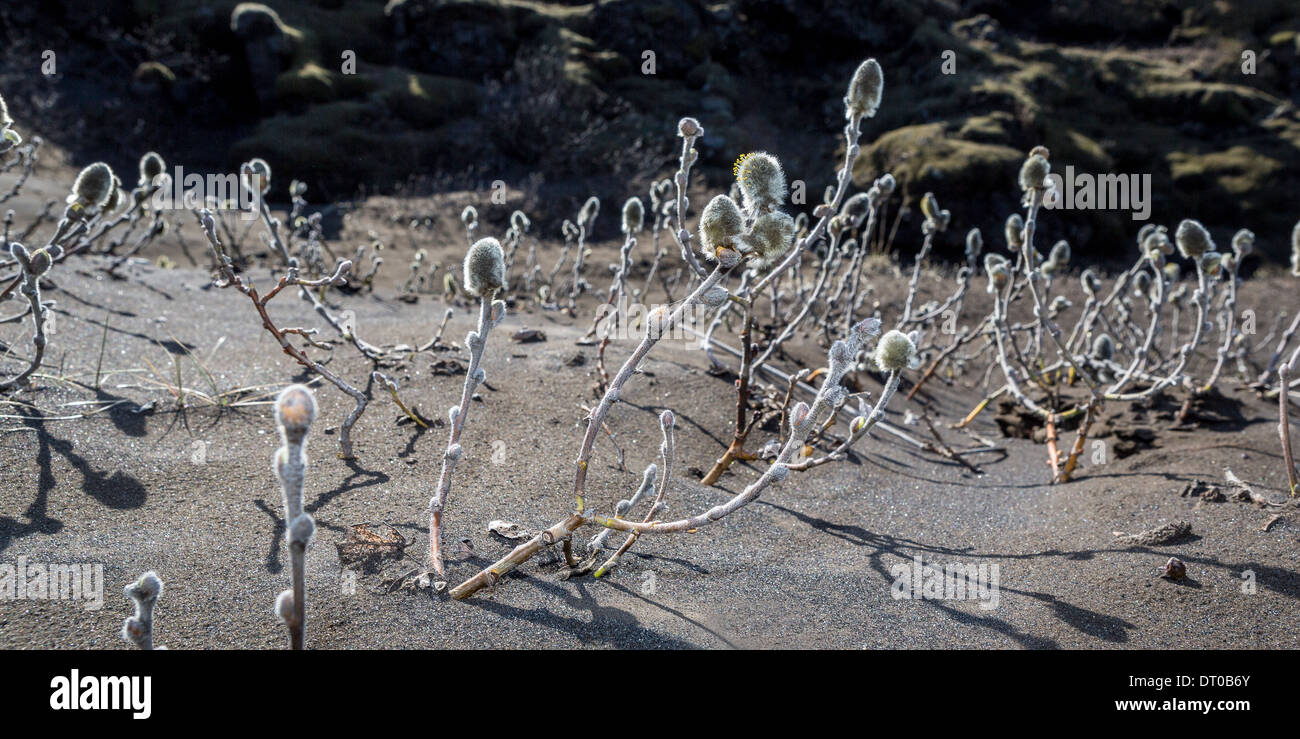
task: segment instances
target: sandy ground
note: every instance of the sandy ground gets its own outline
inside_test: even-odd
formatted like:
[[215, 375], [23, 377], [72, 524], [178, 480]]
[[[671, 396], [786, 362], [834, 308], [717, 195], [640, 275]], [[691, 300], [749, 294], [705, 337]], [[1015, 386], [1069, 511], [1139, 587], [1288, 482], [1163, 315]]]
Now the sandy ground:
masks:
[[[1181, 496], [1190, 482], [1222, 483], [1227, 468], [1271, 501], [1284, 501], [1286, 485], [1276, 434], [1276, 407], [1233, 381], [1224, 384], [1233, 416], [1179, 431], [1155, 417], [1121, 420], [1155, 431], [1151, 447], [1121, 459], [1110, 436], [1104, 464], [1088, 464], [1076, 482], [1052, 487], [1041, 443], [1001, 437], [990, 410], [971, 427], [1006, 450], [976, 458], [981, 474], [881, 434], [860, 443], [856, 458], [796, 475], [739, 513], [694, 534], [644, 538], [610, 577], [561, 580], [559, 552], [547, 552], [477, 598], [457, 603], [430, 591], [394, 592], [387, 581], [418, 565], [427, 544], [427, 503], [439, 469], [446, 429], [414, 427], [379, 388], [354, 433], [359, 460], [337, 460], [337, 429], [351, 402], [330, 386], [317, 391], [321, 414], [311, 437], [306, 501], [319, 526], [308, 560], [310, 648], [477, 648], [481, 647], [780, 648], [1296, 648], [1300, 600], [1296, 510]], [[268, 403], [216, 407], [190, 395], [183, 411], [167, 388], [179, 363], [183, 387], [208, 393], [250, 386], [268, 392], [307, 378], [260, 328], [244, 295], [211, 287], [205, 270], [135, 264], [108, 278], [99, 258], [75, 258], [51, 273], [46, 297], [59, 303], [44, 376], [0, 407], [0, 563], [100, 563], [107, 583], [101, 611], [68, 601], [0, 600], [0, 648], [126, 648], [117, 634], [130, 607], [120, 588], [150, 568], [167, 582], [156, 622], [157, 642], [172, 648], [281, 648], [286, 634], [271, 611], [275, 593], [289, 586], [280, 496], [269, 463], [278, 442]], [[508, 551], [512, 545], [486, 531], [488, 521], [502, 518], [536, 531], [566, 515], [584, 404], [591, 403], [595, 348], [577, 346], [595, 305], [590, 298], [576, 319], [530, 307], [514, 313], [490, 337], [480, 402], [473, 403], [447, 514], [453, 586]], [[631, 491], [660, 448], [656, 414], [665, 407], [678, 413], [678, 441], [668, 515], [689, 515], [718, 504], [756, 478], [762, 465], [738, 467], [715, 488], [703, 488], [689, 468], [708, 468], [730, 437], [735, 405], [731, 380], [708, 375], [705, 355], [684, 339], [659, 345], [609, 418], [627, 460], [623, 470], [608, 439], [600, 440], [588, 487], [606, 510]], [[344, 240], [359, 243], [374, 229], [392, 245], [376, 292], [337, 297], [334, 308], [355, 310], [360, 334], [375, 344], [425, 342], [446, 308], [432, 295], [411, 304], [392, 299], [416, 238], [390, 238], [398, 204], [386, 200], [345, 221]], [[918, 556], [925, 566], [998, 566], [998, 602], [894, 598], [897, 567], [911, 568]], [[436, 420], [459, 398], [462, 376], [431, 373], [431, 364], [462, 352], [422, 354], [388, 372], [401, 383], [403, 399]], [[335, 545], [359, 522], [389, 523], [409, 542], [405, 558], [359, 573], [343, 566]], [[980, 396], [973, 390], [932, 381], [916, 401], [894, 400], [891, 422], [925, 405], [953, 446], [971, 442], [946, 426], [965, 415]], [[1291, 281], [1275, 277], [1243, 289], [1242, 306], [1293, 312], [1298, 307]], [[1131, 547], [1115, 536], [1188, 521], [1193, 534], [1169, 545]], [[320, 325], [307, 305], [288, 292], [271, 304], [280, 325]], [[338, 348], [329, 367], [362, 385], [373, 367], [349, 348]], [[602, 291], [615, 245], [604, 243], [590, 260], [589, 279]], [[464, 247], [443, 224], [432, 259], [454, 264]], [[475, 312], [459, 305], [445, 338], [462, 344]], [[1177, 582], [1157, 577], [1170, 555], [1186, 562], [1188, 579]], [[545, 343], [514, 344], [509, 335], [524, 326], [547, 332]], [[825, 350], [805, 341], [790, 354], [814, 366]], [[904, 283], [882, 272], [876, 286], [884, 302]], [[622, 339], [610, 347], [611, 371], [626, 357], [634, 342]], [[0, 338], [24, 353], [28, 340], [12, 324]], [[950, 282], [926, 278], [930, 297], [949, 291]], [[538, 252], [549, 267], [559, 247], [547, 242]], [[270, 285], [268, 269], [251, 270], [255, 283]], [[101, 389], [92, 390], [102, 342]], [[759, 431], [750, 449], [775, 435]]]

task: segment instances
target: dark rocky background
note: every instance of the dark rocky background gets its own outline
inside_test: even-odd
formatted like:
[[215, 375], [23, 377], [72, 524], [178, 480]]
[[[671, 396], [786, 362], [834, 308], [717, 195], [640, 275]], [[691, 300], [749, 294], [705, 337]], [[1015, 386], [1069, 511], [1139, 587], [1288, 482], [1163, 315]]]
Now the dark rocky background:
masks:
[[[232, 0], [121, 0], [114, 2], [47, 0], [0, 5], [0, 87], [22, 129], [41, 134], [80, 162], [101, 158], [128, 173], [141, 152], [152, 147], [188, 169], [229, 171], [256, 155], [272, 162], [279, 197], [292, 177], [308, 182], [317, 201], [352, 198], [363, 192], [486, 189], [497, 179], [516, 189], [543, 228], [558, 224], [591, 192], [620, 200], [669, 172], [676, 154], [675, 121], [684, 114], [698, 117], [707, 129], [700, 171], [709, 187], [725, 188], [736, 156], [760, 148], [778, 154], [815, 204], [831, 179], [841, 140], [843, 90], [857, 62], [875, 55], [886, 71], [886, 92], [880, 114], [863, 128], [865, 152], [854, 174], [859, 186], [886, 170], [894, 173], [910, 203], [932, 189], [960, 227], [940, 244], [941, 253], [958, 253], [966, 226], [980, 225], [989, 239], [1000, 240], [1000, 221], [1017, 206], [1016, 170], [1028, 148], [1048, 145], [1056, 169], [1153, 175], [1153, 220], [1172, 225], [1185, 216], [1202, 219], [1225, 241], [1238, 226], [1255, 229], [1261, 250], [1281, 261], [1296, 217], [1300, 154], [1300, 3], [1275, 0], [1205, 3], [1170, 0], [1079, 0], [1067, 3], [791, 0], [701, 3], [688, 0], [619, 0], [585, 3], [508, 0], [270, 0], [280, 23], [250, 16], [241, 32], [232, 31]], [[1067, 237], [1093, 260], [1127, 256], [1138, 226], [1126, 212], [1059, 211], [1044, 224], [1046, 238]], [[57, 75], [41, 75], [42, 52], [56, 52]], [[940, 73], [943, 51], [955, 51], [957, 74]], [[341, 74], [342, 54], [356, 52], [356, 75]], [[656, 75], [640, 71], [645, 50], [656, 52]], [[1257, 74], [1242, 74], [1244, 50], [1254, 51]]]

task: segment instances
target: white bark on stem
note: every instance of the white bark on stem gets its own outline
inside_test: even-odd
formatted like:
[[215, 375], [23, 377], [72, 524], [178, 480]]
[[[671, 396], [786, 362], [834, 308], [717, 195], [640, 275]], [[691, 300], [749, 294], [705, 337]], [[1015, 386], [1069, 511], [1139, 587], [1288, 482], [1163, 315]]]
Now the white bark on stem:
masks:
[[900, 372], [894, 370], [888, 377], [880, 398], [863, 422], [859, 425], [855, 421], [850, 427], [850, 436], [831, 452], [819, 458], [807, 460], [803, 462], [789, 465], [790, 469], [796, 471], [803, 471], [825, 463], [842, 459], [857, 441], [864, 436], [883, 418], [886, 407], [896, 392], [900, 382], [901, 376]]
[[1156, 334], [1163, 310], [1165, 292], [1164, 279], [1160, 270], [1153, 267], [1153, 277], [1157, 292], [1156, 299], [1152, 302], [1151, 309], [1152, 316], [1144, 343], [1135, 354], [1130, 364], [1119, 378], [1105, 393], [1109, 394], [1117, 393], [1125, 387], [1135, 375], [1140, 375], [1143, 371], [1150, 352], [1154, 344]]
[[611, 381], [600, 402], [589, 416], [587, 427], [577, 460], [573, 494], [575, 516], [585, 513], [585, 484], [589, 463], [599, 431], [610, 409], [618, 400], [624, 385], [637, 370], [641, 362], [661, 337], [675, 326], [686, 310], [701, 302], [705, 296], [715, 287], [735, 263], [726, 267], [720, 263], [673, 312], [665, 317], [666, 309], [661, 308], [651, 313], [646, 322], [646, 335]]
[[[655, 498], [642, 523], [652, 522], [663, 507], [669, 480], [671, 476], [672, 464], [675, 454], [674, 413], [666, 410], [660, 415], [660, 423], [663, 436], [661, 447], [661, 461], [663, 473], [658, 482]], [[598, 578], [603, 576], [617, 566], [621, 558], [639, 538], [639, 534], [633, 531], [616, 551], [592, 576]], [[605, 536], [614, 529], [604, 528], [599, 536]]]
[[694, 142], [703, 132], [701, 128], [697, 134], [683, 137], [682, 152], [679, 159], [679, 168], [673, 179], [676, 189], [676, 198], [675, 211], [672, 216], [673, 223], [670, 229], [681, 250], [683, 259], [695, 275], [702, 279], [708, 274], [697, 258], [691, 245], [692, 237], [685, 223], [688, 205], [687, 192], [689, 185], [689, 174], [697, 156], [694, 150]]
[[780, 275], [801, 259], [802, 253], [819, 239], [828, 226], [830, 220], [838, 211], [851, 179], [852, 167], [860, 152], [859, 140], [861, 116], [855, 116], [846, 125], [844, 131], [846, 143], [846, 148], [844, 164], [837, 174], [837, 184], [836, 191], [830, 203], [820, 204], [814, 213], [821, 212], [816, 224], [803, 239], [799, 240], [782, 261], [753, 286], [752, 294], [760, 294], [767, 284]]
[[[631, 512], [635, 507], [650, 491], [655, 489], [655, 485], [658, 474], [658, 466], [650, 463], [644, 470], [642, 480], [634, 494], [628, 499], [619, 501], [615, 508], [615, 517], [622, 517]], [[612, 531], [611, 529], [603, 529], [588, 542], [588, 551], [597, 552], [602, 549]]]
[[1222, 370], [1236, 332], [1235, 321], [1235, 311], [1237, 296], [1237, 259], [1234, 255], [1231, 262], [1231, 268], [1226, 276], [1228, 286], [1228, 290], [1223, 307], [1226, 323], [1223, 342], [1217, 352], [1216, 363], [1209, 378], [1202, 387], [1202, 391], [1207, 391], [1211, 389], [1217, 380]]
[[[477, 329], [467, 334], [466, 343], [471, 355], [459, 405], [452, 408], [449, 421], [449, 438], [435, 492], [429, 503], [430, 519], [429, 565], [439, 575], [445, 574], [441, 547], [442, 517], [455, 468], [463, 453], [460, 439], [469, 411], [470, 405], [475, 389], [486, 377], [480, 367], [489, 331], [505, 317], [505, 303], [487, 298], [480, 298], [480, 309]], [[494, 306], [500, 302], [499, 316]]]
[[636, 523], [597, 515], [587, 517], [591, 523], [637, 534], [687, 532], [721, 519], [758, 498], [766, 488], [785, 479], [789, 475], [791, 461], [802, 448], [812, 430], [825, 422], [825, 417], [835, 412], [848, 392], [841, 386], [842, 379], [853, 365], [853, 360], [871, 333], [872, 318], [854, 327], [847, 338], [836, 342], [832, 347], [827, 375], [811, 407], [801, 420], [797, 418], [789, 438], [777, 457], [760, 478], [730, 500], [692, 517], [669, 522]]
[[590, 520], [583, 516], [585, 480], [596, 437], [610, 408], [617, 400], [622, 388], [657, 341], [678, 322], [686, 309], [702, 301], [737, 262], [739, 254], [727, 264], [719, 264], [684, 301], [676, 310], [660, 321], [648, 320], [646, 336], [625, 363], [606, 391], [600, 403], [589, 417], [587, 429], [576, 465], [574, 492], [574, 511], [570, 516], [517, 547], [504, 557], [450, 591], [451, 598], [460, 600], [496, 583], [503, 576], [536, 554], [542, 548], [563, 540]]
[[[1279, 382], [1279, 435], [1283, 450], [1283, 456], [1287, 474], [1290, 496], [1294, 499], [1300, 486], [1293, 458], [1290, 440], [1289, 419], [1289, 394], [1288, 385], [1291, 363], [1285, 363], [1278, 368]], [[1295, 362], [1296, 354], [1292, 354], [1291, 362]], [[1300, 354], [1300, 349], [1295, 353]]]

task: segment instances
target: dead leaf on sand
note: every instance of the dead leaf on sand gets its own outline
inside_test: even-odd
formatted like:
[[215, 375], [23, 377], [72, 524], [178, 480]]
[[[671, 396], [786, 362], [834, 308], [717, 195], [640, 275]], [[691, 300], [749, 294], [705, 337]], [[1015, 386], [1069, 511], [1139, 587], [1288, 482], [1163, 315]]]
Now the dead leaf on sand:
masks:
[[347, 537], [341, 542], [336, 542], [336, 547], [340, 561], [345, 567], [358, 564], [363, 573], [374, 573], [385, 560], [400, 560], [408, 543], [399, 531], [389, 524], [364, 522], [350, 526]]
[[517, 343], [532, 343], [545, 342], [547, 338], [545, 333], [537, 329], [524, 328], [514, 333], [510, 338]]
[[465, 365], [458, 360], [453, 358], [439, 358], [432, 362], [430, 366], [430, 370], [431, 374], [448, 376], [465, 374], [466, 370]]
[[1157, 546], [1169, 544], [1179, 541], [1191, 535], [1192, 529], [1190, 523], [1183, 521], [1177, 521], [1135, 534], [1125, 534], [1116, 531], [1117, 543], [1133, 546]]
[[532, 533], [523, 527], [515, 523], [501, 520], [492, 520], [487, 527], [489, 532], [499, 537], [512, 541], [523, 539], [531, 538]]

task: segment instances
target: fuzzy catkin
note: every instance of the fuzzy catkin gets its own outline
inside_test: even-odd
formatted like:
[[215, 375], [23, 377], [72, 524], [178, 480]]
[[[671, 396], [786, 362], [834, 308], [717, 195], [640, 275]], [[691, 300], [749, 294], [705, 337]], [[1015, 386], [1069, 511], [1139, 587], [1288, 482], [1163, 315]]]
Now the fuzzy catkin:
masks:
[[1182, 256], [1189, 259], [1198, 259], [1207, 252], [1214, 250], [1214, 243], [1209, 233], [1200, 222], [1192, 219], [1184, 219], [1179, 225], [1175, 235], [1175, 240]]
[[155, 178], [163, 173], [165, 167], [165, 163], [161, 156], [155, 152], [151, 151], [143, 155], [139, 162], [139, 186], [151, 185]]
[[981, 255], [983, 248], [982, 232], [977, 228], [972, 228], [968, 233], [966, 239], [966, 244], [965, 255], [969, 263], [973, 265], [975, 261]]
[[1206, 251], [1199, 257], [1202, 269], [1208, 277], [1217, 278], [1221, 273], [1224, 266], [1224, 255], [1216, 251]]
[[1090, 268], [1084, 270], [1080, 277], [1081, 286], [1084, 292], [1090, 297], [1095, 297], [1097, 292], [1101, 289], [1102, 283], [1093, 270]]
[[984, 266], [988, 279], [987, 292], [994, 293], [1006, 284], [1009, 274], [1008, 263], [1005, 257], [993, 252], [985, 254]]
[[[846, 199], [841, 207], [840, 218], [855, 228], [861, 225], [869, 213], [873, 198], [867, 193], [860, 192]], [[873, 190], [878, 191], [873, 185]]]
[[1104, 361], [1108, 361], [1112, 359], [1114, 354], [1114, 347], [1113, 340], [1106, 334], [1102, 334], [1097, 336], [1093, 344], [1091, 356]]
[[1168, 256], [1173, 253], [1174, 248], [1169, 239], [1166, 228], [1162, 226], [1156, 226], [1149, 229], [1145, 237], [1142, 237], [1141, 246], [1144, 253], [1150, 258], [1155, 259], [1157, 255]]
[[470, 294], [486, 299], [490, 299], [505, 286], [504, 250], [496, 238], [486, 237], [474, 243], [467, 252], [463, 266], [464, 287]]
[[52, 265], [52, 260], [47, 248], [40, 248], [30, 254], [29, 270], [33, 275], [40, 276], [46, 273]]
[[1052, 248], [1049, 253], [1048, 261], [1054, 263], [1057, 269], [1062, 268], [1068, 264], [1071, 258], [1071, 250], [1068, 242], [1064, 240], [1059, 240]]
[[1042, 190], [1048, 187], [1048, 176], [1050, 172], [1050, 164], [1045, 156], [1039, 153], [1032, 153], [1023, 163], [1019, 175], [1019, 183], [1022, 190]]
[[1004, 225], [1005, 237], [1009, 248], [1013, 250], [1017, 250], [1023, 245], [1023, 235], [1024, 223], [1022, 218], [1019, 213], [1012, 213], [1006, 220]]
[[1292, 255], [1291, 256], [1292, 274], [1296, 276], [1300, 276], [1300, 221], [1298, 221], [1292, 231], [1291, 238]]
[[880, 192], [883, 197], [887, 197], [893, 194], [896, 188], [896, 180], [891, 173], [886, 173], [875, 181], [874, 185]]
[[585, 229], [589, 229], [593, 223], [598, 214], [600, 206], [600, 200], [593, 195], [587, 199], [581, 208], [578, 215], [577, 225]]
[[897, 371], [907, 368], [916, 368], [919, 364], [916, 348], [912, 340], [905, 334], [896, 330], [891, 330], [879, 339], [873, 358], [875, 364], [880, 370], [888, 372]]
[[114, 185], [114, 175], [112, 169], [105, 162], [96, 162], [82, 169], [75, 181], [68, 202], [75, 202], [87, 207], [100, 207], [107, 203]]
[[883, 73], [879, 64], [873, 57], [861, 63], [852, 77], [844, 100], [846, 108], [846, 117], [851, 120], [857, 117], [873, 117], [876, 113], [881, 101], [883, 89]]
[[784, 201], [787, 192], [785, 174], [778, 160], [767, 152], [754, 152], [743, 158], [737, 173], [737, 183], [741, 192], [742, 204], [746, 211], [754, 213], [761, 209], [773, 209]]
[[922, 197], [920, 205], [923, 216], [928, 220], [933, 220], [938, 216], [940, 209], [936, 196], [931, 192], [926, 192]]
[[255, 158], [245, 163], [243, 169], [245, 180], [249, 187], [255, 188], [260, 193], [269, 192], [272, 173], [270, 166], [264, 159]]
[[731, 245], [734, 238], [742, 232], [744, 227], [744, 218], [734, 200], [725, 195], [716, 195], [705, 207], [700, 217], [699, 230], [705, 257], [711, 259], [716, 258], [716, 252], [718, 248]]
[[751, 241], [753, 252], [750, 258], [751, 267], [764, 268], [774, 263], [787, 252], [793, 240], [795, 229], [794, 218], [783, 212], [776, 211], [759, 216], [751, 229]]
[[951, 218], [950, 211], [940, 208], [938, 201], [932, 192], [926, 192], [921, 200], [921, 209], [925, 219], [923, 223], [923, 232], [927, 234], [946, 230]]
[[297, 516], [291, 524], [289, 528], [289, 539], [291, 543], [300, 544], [305, 547], [309, 545], [314, 536], [315, 530], [315, 526], [314, 519], [308, 514], [304, 513]]
[[132, 585], [125, 589], [128, 598], [146, 603], [154, 601], [162, 594], [163, 582], [153, 570], [146, 572]]
[[283, 621], [287, 623], [292, 619], [294, 609], [293, 602], [293, 591], [287, 589], [279, 593], [276, 598], [274, 608], [275, 614]]
[[316, 417], [317, 409], [313, 393], [304, 385], [296, 384], [283, 389], [275, 402], [275, 419], [286, 443], [300, 444]]
[[519, 210], [514, 210], [510, 218], [511, 227], [516, 233], [521, 235], [528, 232], [531, 226], [531, 222], [525, 213]]
[[639, 197], [631, 197], [625, 202], [622, 213], [622, 220], [621, 229], [623, 234], [634, 234], [643, 231], [645, 209], [642, 202]]
[[152, 625], [154, 607], [163, 590], [163, 583], [154, 571], [147, 571], [134, 582], [126, 586], [123, 590], [124, 595], [134, 603], [134, 615], [125, 619], [121, 633], [123, 639], [143, 649], [153, 649]]
[[1239, 260], [1250, 254], [1253, 250], [1255, 239], [1255, 235], [1252, 231], [1242, 228], [1234, 236], [1232, 240], [1232, 245], [1233, 251]]

